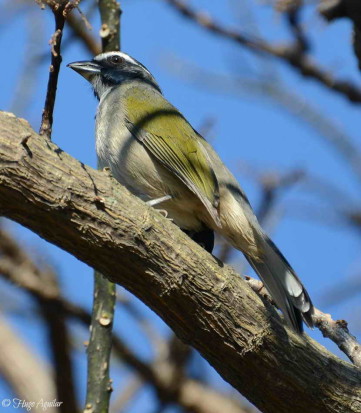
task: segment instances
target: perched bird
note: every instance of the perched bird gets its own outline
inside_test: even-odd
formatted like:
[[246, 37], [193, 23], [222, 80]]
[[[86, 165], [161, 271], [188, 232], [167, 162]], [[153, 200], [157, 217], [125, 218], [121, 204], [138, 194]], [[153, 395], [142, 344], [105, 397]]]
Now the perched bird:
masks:
[[144, 65], [123, 52], [109, 52], [98, 55], [91, 61], [75, 62], [67, 65], [90, 82], [99, 101], [96, 119], [96, 149], [100, 168], [108, 167], [115, 178], [132, 192], [150, 205], [167, 212], [168, 217], [195, 240], [211, 252], [213, 247], [214, 231], [222, 235], [236, 248], [241, 251], [265, 285], [290, 326], [300, 334], [303, 330], [302, 319], [309, 326], [313, 326], [312, 319], [313, 305], [306, 290], [285, 258], [261, 228], [247, 198], [235, 178], [223, 163], [211, 145], [196, 132], [180, 112], [165, 99], [155, 79]]

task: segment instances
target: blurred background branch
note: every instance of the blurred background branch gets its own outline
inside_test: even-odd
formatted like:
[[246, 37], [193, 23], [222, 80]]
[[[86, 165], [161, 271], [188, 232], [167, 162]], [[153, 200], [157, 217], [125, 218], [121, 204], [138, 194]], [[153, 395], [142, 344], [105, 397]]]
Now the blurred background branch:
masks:
[[292, 45], [287, 46], [281, 45], [274, 45], [260, 38], [251, 36], [224, 26], [211, 18], [206, 12], [198, 12], [182, 0], [164, 0], [173, 8], [184, 16], [213, 34], [220, 36], [248, 49], [253, 52], [274, 57], [287, 64], [301, 75], [312, 79], [320, 83], [325, 87], [334, 91], [342, 95], [346, 98], [355, 103], [361, 103], [361, 89], [357, 86], [348, 81], [335, 79], [331, 74], [312, 61], [309, 56], [304, 53], [304, 47], [299, 48], [299, 41]]

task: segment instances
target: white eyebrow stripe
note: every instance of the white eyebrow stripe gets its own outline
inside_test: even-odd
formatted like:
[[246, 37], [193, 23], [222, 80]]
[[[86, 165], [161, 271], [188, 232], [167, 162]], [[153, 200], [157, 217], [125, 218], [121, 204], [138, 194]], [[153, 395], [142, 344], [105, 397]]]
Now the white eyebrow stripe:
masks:
[[126, 54], [122, 52], [107, 52], [97, 55], [93, 60], [100, 61], [109, 57], [109, 56], [116, 55], [117, 55], [123, 58], [130, 63], [138, 65], [138, 64], [133, 58]]
[[116, 51], [112, 51], [114, 52], [108, 52], [102, 53], [98, 55], [95, 57], [94, 58], [95, 61], [101, 61], [108, 58], [108, 57], [113, 55], [117, 55], [123, 58], [128, 62], [137, 66], [141, 66], [143, 70], [145, 70], [151, 77], [152, 75], [146, 67], [139, 62], [137, 61], [127, 54], [122, 52]]

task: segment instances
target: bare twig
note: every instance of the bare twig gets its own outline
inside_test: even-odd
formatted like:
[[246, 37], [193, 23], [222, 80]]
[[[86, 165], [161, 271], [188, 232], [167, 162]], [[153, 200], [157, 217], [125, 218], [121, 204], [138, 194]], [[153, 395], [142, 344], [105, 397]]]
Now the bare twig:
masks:
[[300, 16], [302, 1], [295, 0], [297, 1], [291, 1], [292, 5], [288, 9], [286, 13], [286, 17], [290, 28], [293, 35], [295, 39], [295, 49], [300, 51], [299, 53], [303, 54], [309, 51], [310, 47], [310, 43], [306, 36], [300, 21]]
[[59, 72], [62, 59], [61, 54], [61, 43], [64, 25], [67, 15], [73, 8], [77, 6], [80, 0], [75, 0], [71, 1], [67, 0], [38, 0], [42, 4], [47, 4], [51, 9], [54, 15], [55, 23], [55, 31], [50, 39], [51, 51], [51, 64], [49, 70], [49, 77], [45, 102], [39, 134], [44, 136], [50, 140], [51, 138], [53, 119], [53, 114], [55, 102]]
[[[356, 366], [361, 367], [361, 346], [353, 335], [349, 332], [346, 320], [333, 320], [330, 314], [326, 314], [315, 308], [312, 318], [315, 326], [322, 332], [323, 336], [328, 338], [334, 342], [339, 348]], [[265, 297], [274, 304], [268, 292], [261, 281], [246, 276], [246, 280], [255, 292]]]
[[337, 80], [329, 73], [314, 62], [306, 55], [293, 45], [289, 46], [277, 45], [273, 45], [259, 38], [255, 38], [232, 29], [223, 26], [211, 18], [205, 13], [196, 11], [182, 0], [164, 0], [181, 14], [200, 26], [213, 33], [234, 42], [247, 48], [251, 51], [274, 57], [286, 63], [302, 75], [317, 81], [329, 89], [337, 92], [352, 102], [357, 103], [361, 103], [361, 90], [349, 81]]

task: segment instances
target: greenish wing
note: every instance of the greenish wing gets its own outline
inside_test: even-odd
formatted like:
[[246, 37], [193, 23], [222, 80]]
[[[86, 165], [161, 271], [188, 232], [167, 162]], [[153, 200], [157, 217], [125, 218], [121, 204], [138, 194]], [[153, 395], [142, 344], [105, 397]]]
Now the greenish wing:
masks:
[[218, 226], [220, 226], [220, 222], [217, 208], [219, 203], [219, 194], [218, 183], [205, 149], [201, 143], [201, 139], [181, 114], [158, 93], [147, 96], [142, 90], [140, 94], [138, 88], [126, 97], [124, 106], [127, 126], [130, 131], [145, 147], [155, 157], [169, 170], [175, 174], [203, 203]]

